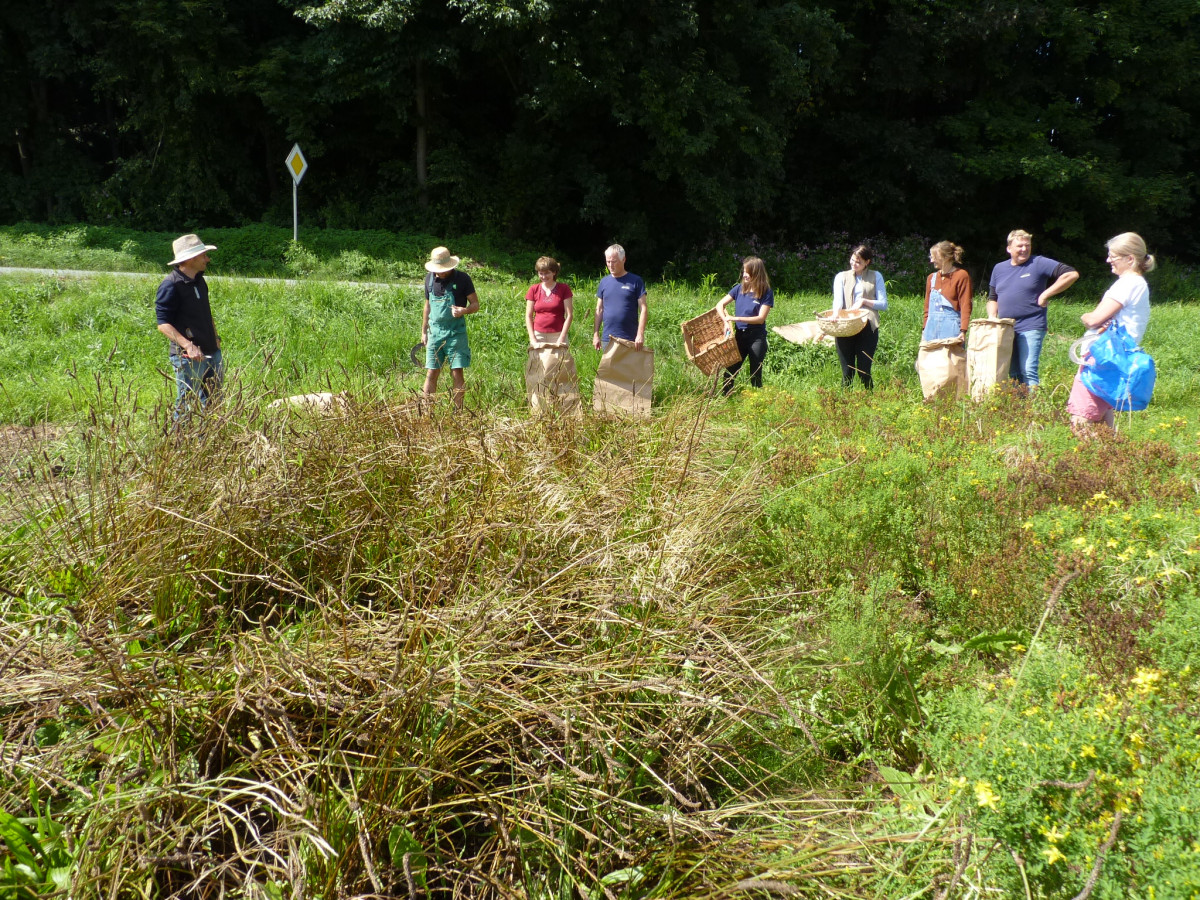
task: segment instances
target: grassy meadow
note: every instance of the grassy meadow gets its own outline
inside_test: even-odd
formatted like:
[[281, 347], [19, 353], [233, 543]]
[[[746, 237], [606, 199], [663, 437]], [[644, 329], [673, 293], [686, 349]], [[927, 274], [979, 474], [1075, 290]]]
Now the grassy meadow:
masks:
[[[467, 321], [473, 350], [465, 415], [412, 403], [424, 375], [407, 358], [420, 333], [420, 288], [399, 270], [392, 285], [254, 283], [223, 277], [214, 253], [212, 300], [230, 374], [225, 400], [180, 434], [168, 428], [174, 388], [152, 308], [156, 279], [0, 276], [0, 528], [0, 897], [505, 898], [929, 897], [1185, 898], [1200, 892], [1200, 368], [1200, 311], [1175, 284], [1154, 307], [1146, 343], [1160, 371], [1151, 409], [1119, 417], [1117, 433], [1076, 438], [1063, 411], [1073, 369], [1066, 351], [1098, 296], [1081, 285], [1052, 304], [1041, 391], [1028, 399], [1003, 390], [982, 401], [922, 403], [914, 370], [922, 301], [901, 290], [883, 317], [875, 391], [843, 390], [833, 349], [771, 342], [764, 388], [722, 399], [684, 358], [679, 323], [711, 306], [738, 274], [650, 285], [655, 415], [646, 421], [528, 416], [523, 393], [525, 271], [512, 261], [473, 264], [483, 308]], [[595, 278], [564, 273], [580, 297], [574, 343], [586, 403], [598, 359], [588, 343]], [[268, 409], [272, 398], [317, 390], [347, 391], [347, 407], [327, 416]], [[806, 320], [828, 300], [778, 282], [774, 324]]]

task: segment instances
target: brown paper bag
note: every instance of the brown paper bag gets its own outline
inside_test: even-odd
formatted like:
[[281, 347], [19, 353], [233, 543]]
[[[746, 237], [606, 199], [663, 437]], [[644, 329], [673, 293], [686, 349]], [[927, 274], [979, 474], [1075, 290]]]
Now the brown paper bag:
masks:
[[967, 367], [970, 396], [975, 400], [980, 400], [997, 384], [1008, 378], [1014, 339], [1014, 320], [1010, 318], [999, 319], [986, 318], [971, 320], [967, 348]]
[[772, 327], [772, 331], [784, 339], [794, 344], [801, 345], [810, 343], [821, 345], [834, 346], [836, 342], [834, 337], [821, 331], [819, 323], [814, 321]]
[[649, 416], [651, 411], [654, 358], [653, 351], [647, 349], [637, 350], [632, 341], [613, 337], [599, 364], [593, 390], [593, 404], [596, 411], [617, 411]]
[[569, 347], [529, 347], [525, 375], [528, 400], [532, 409], [537, 412], [555, 409], [568, 414], [582, 414], [576, 366]]
[[940, 395], [961, 399], [966, 393], [968, 385], [966, 356], [962, 337], [921, 342], [916, 365], [925, 401]]

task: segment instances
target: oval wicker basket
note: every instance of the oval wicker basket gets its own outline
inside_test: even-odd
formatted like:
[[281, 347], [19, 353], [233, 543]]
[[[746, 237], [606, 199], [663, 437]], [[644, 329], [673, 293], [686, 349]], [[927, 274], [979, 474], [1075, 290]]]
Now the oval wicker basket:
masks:
[[835, 337], [850, 337], [862, 331], [868, 321], [868, 312], [864, 310], [827, 310], [816, 311], [815, 317], [822, 332]]

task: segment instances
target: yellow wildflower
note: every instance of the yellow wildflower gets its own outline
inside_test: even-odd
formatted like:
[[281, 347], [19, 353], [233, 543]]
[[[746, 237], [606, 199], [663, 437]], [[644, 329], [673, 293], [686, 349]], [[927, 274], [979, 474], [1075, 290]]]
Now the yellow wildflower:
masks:
[[993, 791], [989, 782], [985, 781], [978, 781], [974, 786], [978, 807], [983, 808], [998, 809], [998, 804], [999, 796]]
[[1133, 685], [1139, 694], [1145, 695], [1154, 692], [1157, 687], [1157, 683], [1161, 680], [1162, 672], [1155, 669], [1151, 669], [1139, 668], [1132, 680]]
[[1059, 832], [1056, 826], [1052, 826], [1049, 830], [1041, 829], [1041, 832], [1049, 843], [1055, 844], [1064, 839], [1069, 835], [1070, 830], [1069, 826], [1065, 831]]
[[1089, 758], [1093, 759], [1097, 758], [1096, 751], [1094, 745], [1084, 745], [1080, 751], [1081, 758]]
[[1045, 856], [1048, 865], [1053, 865], [1058, 862], [1066, 859], [1066, 856], [1053, 844], [1039, 852]]

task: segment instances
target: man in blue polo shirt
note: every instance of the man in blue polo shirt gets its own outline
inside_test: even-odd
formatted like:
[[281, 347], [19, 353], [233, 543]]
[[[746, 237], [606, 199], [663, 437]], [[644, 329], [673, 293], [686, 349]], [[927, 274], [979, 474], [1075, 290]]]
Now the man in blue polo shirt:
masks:
[[205, 405], [211, 395], [220, 385], [223, 375], [221, 343], [212, 315], [209, 299], [209, 289], [203, 274], [210, 260], [208, 251], [217, 249], [214, 245], [207, 245], [194, 233], [177, 238], [172, 245], [174, 257], [170, 263], [172, 270], [159, 286], [156, 296], [155, 309], [158, 330], [169, 340], [169, 358], [175, 373], [177, 394], [174, 416], [177, 421], [191, 403]]
[[1007, 244], [1010, 259], [996, 264], [991, 274], [987, 312], [989, 318], [1013, 318], [1015, 335], [1009, 377], [1031, 388], [1039, 386], [1039, 361], [1042, 344], [1048, 328], [1046, 307], [1050, 298], [1064, 291], [1078, 279], [1079, 273], [1072, 267], [1044, 257], [1032, 255], [1032, 234], [1020, 229], [1009, 232]]
[[648, 314], [647, 295], [643, 279], [625, 269], [626, 250], [615, 243], [605, 251], [606, 265], [610, 274], [602, 279], [597, 288], [597, 301], [594, 324], [593, 346], [598, 350], [606, 350], [610, 340], [613, 336], [633, 341], [638, 350], [644, 349], [644, 337]]

